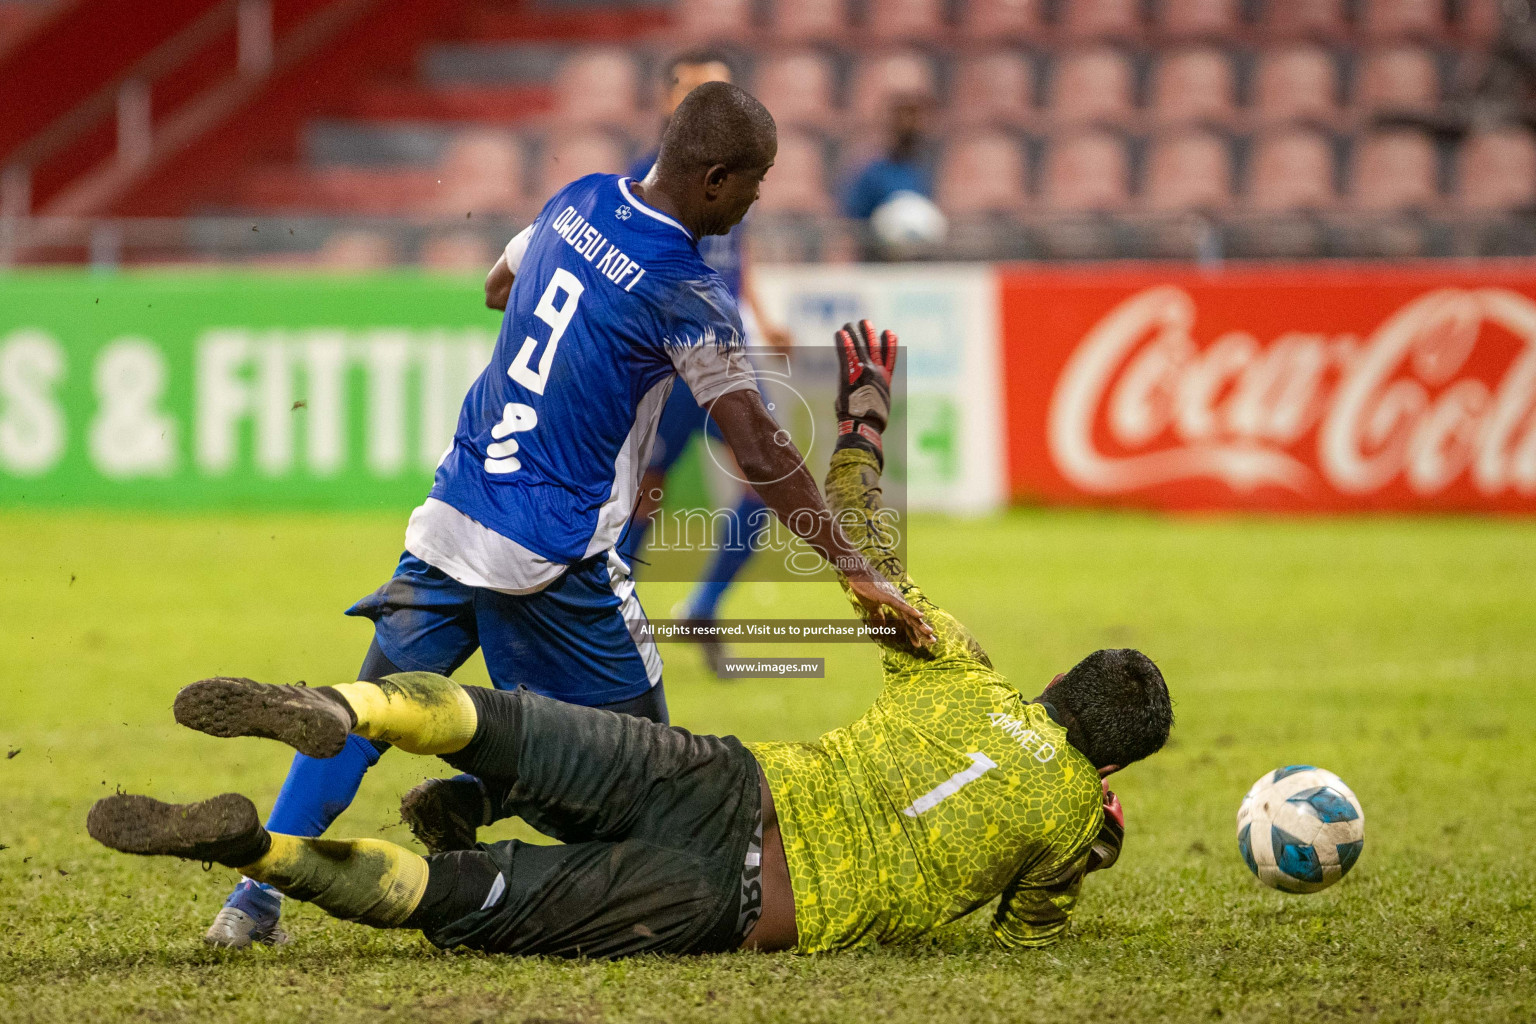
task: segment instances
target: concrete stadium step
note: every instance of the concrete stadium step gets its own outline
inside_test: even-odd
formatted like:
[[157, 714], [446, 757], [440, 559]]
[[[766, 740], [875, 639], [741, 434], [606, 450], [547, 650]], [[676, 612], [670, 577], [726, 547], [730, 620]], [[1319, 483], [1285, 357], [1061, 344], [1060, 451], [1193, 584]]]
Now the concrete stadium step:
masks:
[[300, 160], [312, 166], [339, 165], [382, 167], [405, 165], [432, 166], [440, 160], [456, 135], [453, 126], [429, 120], [397, 123], [328, 118], [312, 120], [303, 129], [300, 139]]
[[460, 35], [465, 39], [486, 41], [520, 39], [581, 42], [618, 42], [633, 43], [636, 39], [665, 31], [672, 22], [671, 5], [668, 1], [615, 4], [610, 0], [589, 3], [564, 1], [559, 3], [542, 3], [511, 6], [504, 3], [481, 3], [467, 13]]
[[562, 64], [576, 48], [569, 46], [517, 43], [454, 43], [433, 43], [420, 51], [417, 64], [419, 78], [426, 85], [528, 86], [547, 85], [553, 82]]
[[355, 118], [380, 122], [414, 121], [427, 122], [513, 124], [547, 115], [554, 107], [552, 90], [542, 85], [491, 85], [455, 84], [426, 87], [412, 82], [379, 82], [360, 88], [345, 104], [345, 113]]
[[316, 213], [332, 215], [389, 216], [404, 210], [427, 206], [438, 188], [438, 175], [430, 168], [420, 168], [336, 166], [320, 168], [270, 166], [253, 170], [241, 179], [231, 198], [231, 206], [247, 211], [267, 213]]

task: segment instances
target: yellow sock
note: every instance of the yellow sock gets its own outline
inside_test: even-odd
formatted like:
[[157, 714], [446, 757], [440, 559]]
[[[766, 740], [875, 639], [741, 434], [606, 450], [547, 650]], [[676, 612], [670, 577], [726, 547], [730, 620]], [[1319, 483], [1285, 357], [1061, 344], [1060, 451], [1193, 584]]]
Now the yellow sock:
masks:
[[272, 832], [272, 847], [257, 861], [240, 869], [246, 876], [268, 884], [294, 898], [315, 904], [335, 917], [379, 927], [397, 927], [417, 908], [427, 888], [428, 868], [426, 859], [396, 844], [374, 839], [348, 840], [307, 839]]
[[385, 741], [410, 753], [433, 755], [453, 753], [463, 749], [473, 738], [477, 723], [475, 707], [462, 686], [445, 677], [431, 673], [409, 672], [388, 676], [377, 682], [344, 683], [333, 687], [348, 703], [357, 717], [354, 732], [369, 739]]

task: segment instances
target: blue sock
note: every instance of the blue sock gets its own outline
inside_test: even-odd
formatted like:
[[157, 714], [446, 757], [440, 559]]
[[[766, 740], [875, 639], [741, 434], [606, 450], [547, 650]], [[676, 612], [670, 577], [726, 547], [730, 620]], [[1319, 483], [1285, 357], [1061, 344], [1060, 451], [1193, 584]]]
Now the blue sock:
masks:
[[734, 512], [736, 525], [726, 543], [714, 553], [702, 579], [690, 595], [686, 603], [690, 616], [697, 618], [715, 618], [721, 600], [732, 582], [753, 555], [755, 542], [767, 528], [766, 506], [755, 492], [749, 492], [742, 497]]
[[305, 837], [320, 836], [351, 803], [367, 770], [379, 761], [380, 751], [368, 740], [355, 734], [349, 736], [343, 750], [331, 759], [317, 759], [296, 753], [286, 779], [266, 823], [267, 830], [284, 834]]

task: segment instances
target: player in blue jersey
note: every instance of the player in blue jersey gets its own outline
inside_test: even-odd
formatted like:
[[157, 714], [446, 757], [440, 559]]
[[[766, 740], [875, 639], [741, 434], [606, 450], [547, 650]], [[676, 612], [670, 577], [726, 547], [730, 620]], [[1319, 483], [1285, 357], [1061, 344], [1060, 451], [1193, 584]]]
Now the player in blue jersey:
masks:
[[[710, 413], [766, 505], [838, 569], [869, 610], [892, 610], [915, 644], [926, 644], [932, 634], [920, 615], [863, 559], [831, 518], [797, 450], [765, 409], [743, 350], [742, 325], [730, 289], [700, 258], [697, 239], [730, 231], [754, 202], [777, 149], [773, 120], [760, 103], [732, 85], [712, 82], [691, 92], [670, 119], [657, 163], [643, 182], [599, 173], [566, 185], [509, 245], [488, 279], [488, 296], [511, 278], [503, 324], [491, 362], [467, 393], [452, 445], [439, 464], [429, 496], [410, 516], [404, 552], [392, 580], [348, 610], [375, 621], [375, 635], [358, 677], [370, 681], [405, 670], [452, 674], [479, 646], [497, 689], [525, 688], [560, 700], [667, 721], [659, 653], [642, 629], [645, 619], [626, 565], [612, 550], [631, 514], [662, 409], [679, 376]], [[319, 836], [351, 802], [365, 773], [387, 747], [354, 737], [333, 758], [296, 757], [267, 827], [288, 835]], [[233, 946], [278, 940], [279, 895], [248, 878], [236, 889], [208, 932], [207, 942]], [[484, 788], [476, 778], [439, 779], [430, 806], [474, 820], [484, 814]]]
[[[650, 463], [641, 482], [640, 497], [631, 522], [621, 542], [620, 553], [631, 565], [642, 551], [669, 472], [696, 435], [704, 432], [717, 442], [723, 438], [683, 381], [678, 381], [662, 411]], [[734, 508], [725, 540], [713, 553], [698, 584], [674, 613], [675, 618], [713, 621], [727, 589], [747, 563], [768, 523], [765, 505], [753, 489], [747, 487]], [[762, 339], [775, 349], [786, 349], [793, 343], [788, 333], [765, 314], [752, 286], [744, 223], [726, 233], [699, 239], [700, 256], [719, 275], [738, 302], [752, 313]], [[695, 50], [676, 55], [665, 68], [665, 109], [668, 116], [694, 88], [709, 81], [732, 81], [731, 67], [723, 54], [710, 50]], [[710, 639], [701, 643], [711, 669], [719, 676], [726, 646]], [[658, 156], [653, 151], [631, 166], [630, 176], [643, 181]]]

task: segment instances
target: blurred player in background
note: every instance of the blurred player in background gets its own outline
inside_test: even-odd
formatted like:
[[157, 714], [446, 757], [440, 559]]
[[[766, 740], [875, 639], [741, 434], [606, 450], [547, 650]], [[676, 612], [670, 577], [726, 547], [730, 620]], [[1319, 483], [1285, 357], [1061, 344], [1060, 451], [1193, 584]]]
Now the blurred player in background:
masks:
[[[639, 503], [619, 550], [630, 564], [643, 553], [651, 520], [658, 507], [668, 473], [696, 435], [706, 433], [715, 441], [721, 440], [719, 431], [694, 399], [685, 381], [679, 381], [663, 409], [652, 457], [641, 484]], [[715, 619], [725, 592], [750, 559], [756, 543], [768, 525], [764, 503], [754, 490], [747, 486], [734, 509], [728, 534], [712, 555], [700, 581], [673, 615], [678, 618], [707, 621]], [[726, 234], [701, 238], [699, 249], [704, 261], [715, 270], [744, 309], [752, 314], [762, 339], [774, 349], [790, 348], [793, 338], [767, 315], [753, 290], [745, 227], [743, 222]], [[667, 63], [663, 80], [665, 113], [669, 116], [693, 89], [706, 82], [732, 82], [732, 72], [723, 53], [701, 49], [680, 54]], [[718, 640], [701, 644], [712, 671], [718, 676], [727, 650]], [[658, 156], [653, 151], [634, 163], [629, 173], [636, 180], [645, 180]]]
[[[661, 662], [625, 564], [612, 550], [632, 512], [662, 407], [679, 376], [709, 409], [742, 468], [771, 508], [844, 575], [868, 605], [892, 607], [920, 643], [930, 635], [918, 614], [864, 560], [831, 519], [799, 453], [764, 407], [748, 360], [735, 297], [700, 257], [696, 239], [730, 231], [755, 201], [778, 148], [774, 121], [758, 101], [729, 83], [708, 83], [689, 93], [668, 123], [658, 160], [644, 181], [594, 173], [565, 186], [509, 245], [487, 279], [487, 297], [506, 295], [506, 313], [492, 359], [466, 396], [453, 442], [438, 466], [430, 495], [411, 515], [395, 577], [348, 610], [375, 622], [375, 636], [358, 677], [369, 681], [411, 670], [450, 675], [480, 647], [493, 685], [667, 722]], [[388, 746], [352, 735], [333, 757], [297, 757], [267, 823], [270, 830], [289, 835], [318, 837], [351, 802], [365, 773]], [[232, 894], [205, 939], [228, 947], [279, 940], [280, 895], [248, 878]], [[481, 781], [465, 775], [437, 785], [462, 792], [475, 808], [484, 799]]]
[[864, 164], [847, 185], [842, 201], [844, 215], [866, 226], [861, 236], [865, 260], [899, 260], [913, 258], [921, 253], [923, 247], [941, 241], [946, 228], [944, 215], [933, 201], [937, 152], [929, 130], [933, 100], [925, 94], [896, 95], [890, 106], [887, 145], [883, 153]]
[[423, 828], [419, 805], [401, 812], [430, 850], [428, 859], [382, 840], [312, 841], [265, 831], [250, 800], [234, 793], [186, 806], [121, 793], [96, 803], [87, 822], [92, 837], [116, 850], [218, 862], [257, 875], [345, 920], [422, 930], [433, 944], [512, 954], [598, 957], [786, 949], [807, 953], [910, 940], [998, 900], [990, 934], [1004, 948], [1049, 946], [1065, 933], [1087, 873], [1114, 865], [1124, 841], [1124, 813], [1102, 779], [1163, 747], [1174, 717], [1166, 683], [1151, 659], [1131, 649], [1095, 651], [1028, 701], [997, 672], [972, 633], [919, 590], [894, 552], [881, 512], [882, 432], [888, 421], [896, 339], [865, 322], [840, 332], [839, 435], [826, 483], [826, 498], [870, 563], [933, 619], [938, 637], [926, 653], [894, 641], [883, 645], [883, 691], [864, 717], [811, 743], [744, 743], [550, 701], [526, 692], [494, 692], [423, 673], [311, 689], [265, 685], [245, 679], [208, 679], [183, 689], [174, 703], [178, 723], [218, 736], [261, 735], [324, 753], [358, 734], [387, 740], [488, 780], [486, 819], [517, 815], [564, 844], [550, 847], [513, 840], [476, 845], [475, 827]]

